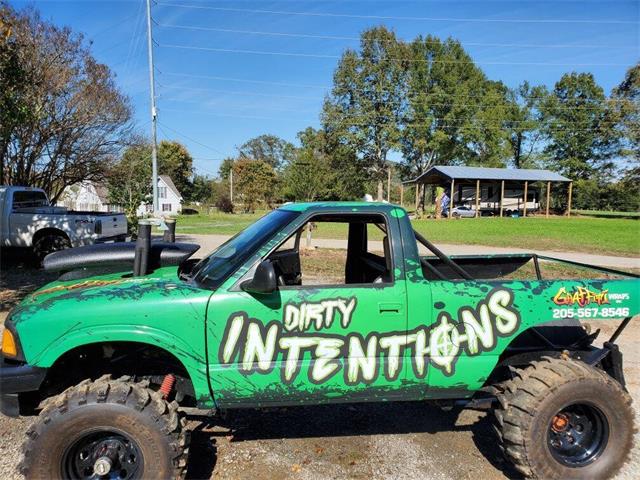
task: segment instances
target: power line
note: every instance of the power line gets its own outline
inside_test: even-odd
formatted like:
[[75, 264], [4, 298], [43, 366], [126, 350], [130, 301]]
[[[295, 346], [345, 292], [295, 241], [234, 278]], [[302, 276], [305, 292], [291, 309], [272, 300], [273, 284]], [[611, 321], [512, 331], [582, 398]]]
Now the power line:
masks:
[[567, 23], [572, 24], [629, 24], [636, 25], [638, 22], [627, 20], [606, 20], [584, 19], [506, 19], [484, 18], [471, 18], [408, 16], [370, 15], [363, 15], [322, 12], [269, 10], [259, 9], [252, 9], [225, 7], [216, 7], [200, 5], [177, 4], [162, 2], [158, 2], [157, 5], [171, 7], [197, 9], [244, 13], [251, 13], [275, 15], [307, 16], [314, 17], [345, 18], [352, 18], [372, 20], [393, 20], [457, 22], [488, 23], [518, 23], [563, 24]]
[[[270, 98], [277, 98], [298, 100], [321, 101], [323, 97], [300, 96], [276, 94], [247, 91], [237, 91], [221, 89], [215, 89], [200, 87], [191, 87], [179, 85], [169, 85], [159, 84], [164, 89], [206, 92], [212, 92], [227, 95], [256, 96]], [[455, 103], [457, 104], [437, 102], [430, 102], [424, 101], [428, 106], [449, 107], [477, 107], [481, 104]], [[558, 106], [554, 109], [561, 110], [590, 110], [599, 107], [596, 105], [578, 105], [576, 106]], [[408, 93], [404, 93], [403, 98], [408, 100], [416, 98], [422, 95], [430, 95], [423, 92], [419, 92], [414, 94]], [[469, 98], [469, 95], [455, 95], [445, 94], [446, 98]], [[177, 101], [181, 101], [176, 98], [166, 98], [166, 100]], [[617, 99], [608, 99], [605, 101], [617, 101]], [[486, 98], [478, 94], [477, 98]], [[533, 99], [541, 97], [530, 97]], [[521, 106], [516, 103], [515, 106]], [[535, 110], [534, 106], [531, 110]]]
[[[257, 120], [291, 121], [291, 117], [279, 117], [235, 114], [231, 114], [216, 112], [208, 112], [192, 110], [185, 110], [169, 109], [165, 108], [164, 111], [169, 111], [178, 113], [195, 114], [228, 118], [252, 119]], [[422, 122], [405, 123], [404, 125], [413, 126], [429, 126], [438, 129], [457, 129], [474, 126], [480, 126], [500, 128], [505, 124], [514, 122], [505, 121], [501, 123], [496, 123], [482, 122], [475, 120], [464, 124], [455, 125], [447, 124], [437, 124]], [[593, 128], [584, 128], [562, 127], [558, 126], [552, 127], [541, 127], [545, 131], [593, 131]], [[385, 125], [390, 122], [375, 122], [367, 121], [365, 122], [348, 122], [348, 126], [368, 126]], [[318, 119], [298, 119], [301, 121], [310, 122], [315, 121]], [[456, 119], [444, 119], [450, 121]]]
[[[208, 79], [218, 81], [226, 81], [243, 83], [262, 84], [272, 86], [278, 86], [298, 88], [309, 88], [329, 90], [333, 87], [329, 85], [314, 85], [279, 82], [229, 77], [200, 75], [177, 72], [166, 71], [162, 74], [196, 79]], [[485, 98], [485, 95], [479, 94], [457, 94], [452, 96], [455, 98]], [[524, 100], [541, 100], [547, 97], [535, 96], [520, 96]], [[627, 100], [621, 99], [607, 98], [606, 102], [615, 103], [619, 102], [623, 103]], [[567, 106], [566, 108], [578, 108], [580, 107], [589, 108], [588, 105], [572, 107]], [[361, 90], [360, 93], [367, 93], [367, 90]], [[443, 92], [443, 95], [449, 97], [449, 95]], [[431, 94], [438, 95], [438, 91]]]
[[[361, 37], [308, 34], [281, 32], [273, 32], [250, 30], [243, 30], [219, 28], [157, 23], [160, 27], [192, 30], [197, 31], [206, 31], [222, 33], [265, 36], [303, 38], [327, 40], [361, 41]], [[475, 42], [459, 41], [464, 46], [496, 47], [507, 48], [599, 48], [622, 49], [635, 49], [638, 48], [630, 45], [618, 45], [574, 44], [529, 44], [507, 43], [493, 43]], [[440, 42], [434, 39], [433, 43]]]
[[287, 95], [263, 93], [247, 91], [236, 91], [220, 89], [199, 88], [174, 85], [160, 85], [164, 88], [171, 89], [195, 91], [200, 91], [220, 93], [228, 95], [258, 96], [262, 97], [273, 98], [294, 99], [305, 100], [312, 100], [316, 101], [321, 99], [323, 97], [315, 97], [301, 96]]
[[219, 76], [199, 75], [176, 72], [164, 71], [163, 75], [179, 76], [198, 79], [207, 79], [221, 81], [229, 81], [243, 83], [262, 84], [266, 85], [301, 88], [310, 88], [327, 90], [332, 87], [325, 85], [319, 85], [301, 84], [282, 82], [265, 81], [263, 80], [247, 79]]
[[[578, 66], [582, 67], [587, 66], [628, 66], [628, 63], [605, 63], [553, 62], [523, 62], [501, 61], [461, 60], [435, 60], [403, 58], [386, 57], [387, 60], [414, 62], [420, 62], [442, 64], [477, 64], [488, 65], [537, 66]], [[213, 52], [222, 53], [275, 56], [283, 56], [328, 59], [341, 59], [341, 55], [272, 51], [236, 49], [203, 47], [185, 45], [169, 44], [158, 44], [159, 47]]]
[[[161, 122], [157, 122], [161, 125], [178, 135], [188, 140], [206, 148], [219, 154], [224, 156], [225, 154], [219, 150], [215, 148], [200, 142], [172, 128]], [[162, 110], [172, 111], [174, 111], [170, 109], [164, 109]]]

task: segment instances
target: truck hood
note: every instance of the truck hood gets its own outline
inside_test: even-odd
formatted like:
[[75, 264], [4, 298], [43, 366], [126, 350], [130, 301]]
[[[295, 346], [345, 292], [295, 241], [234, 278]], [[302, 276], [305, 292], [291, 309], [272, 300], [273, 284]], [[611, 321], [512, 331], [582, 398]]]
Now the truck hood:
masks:
[[71, 318], [81, 311], [87, 313], [87, 309], [91, 311], [91, 315], [95, 318], [115, 309], [128, 308], [140, 309], [135, 305], [156, 305], [165, 301], [175, 301], [176, 296], [183, 297], [196, 291], [202, 291], [178, 279], [176, 266], [157, 269], [146, 276], [134, 277], [128, 272], [94, 276], [77, 280], [63, 281], [55, 281], [28, 295], [10, 314], [11, 321], [18, 327], [21, 323], [34, 317], [49, 316]]

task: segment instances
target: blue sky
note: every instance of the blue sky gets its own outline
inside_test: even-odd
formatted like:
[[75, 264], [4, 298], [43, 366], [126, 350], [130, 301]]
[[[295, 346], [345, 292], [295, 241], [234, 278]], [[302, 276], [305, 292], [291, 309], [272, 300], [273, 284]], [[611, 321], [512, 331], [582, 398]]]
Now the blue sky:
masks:
[[[359, 33], [368, 27], [382, 24], [395, 30], [400, 38], [409, 40], [420, 34], [457, 37], [490, 78], [514, 86], [523, 81], [551, 86], [566, 71], [590, 71], [608, 93], [623, 77], [625, 70], [640, 59], [640, 2], [619, 0], [541, 1], [526, 0], [432, 1], [241, 1], [158, 0], [153, 6], [156, 72], [159, 119], [158, 139], [178, 139], [193, 153], [197, 173], [215, 175], [222, 158], [235, 153], [235, 147], [254, 136], [269, 132], [295, 142], [297, 132], [308, 126], [318, 126], [323, 97], [331, 85], [332, 75], [340, 55], [346, 47], [357, 47]], [[131, 97], [139, 130], [147, 135], [150, 128], [146, 39], [145, 0], [45, 0], [35, 1], [9, 0], [16, 8], [34, 4], [45, 19], [83, 33], [91, 40], [94, 56], [114, 70], [120, 88]]]

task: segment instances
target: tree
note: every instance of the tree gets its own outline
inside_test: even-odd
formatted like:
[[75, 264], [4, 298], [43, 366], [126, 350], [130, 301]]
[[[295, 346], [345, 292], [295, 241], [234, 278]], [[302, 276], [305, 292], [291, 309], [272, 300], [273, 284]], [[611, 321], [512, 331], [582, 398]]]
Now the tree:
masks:
[[150, 202], [152, 194], [151, 167], [149, 148], [148, 144], [142, 143], [126, 149], [120, 161], [113, 166], [107, 178], [109, 200], [110, 204], [121, 206], [128, 219], [129, 231], [134, 234], [137, 224], [137, 210], [141, 204]]
[[191, 191], [190, 200], [196, 202], [211, 202], [213, 199], [213, 181], [206, 176], [202, 175], [194, 175], [193, 182]]
[[158, 173], [170, 176], [179, 191], [184, 198], [191, 200], [193, 184], [191, 178], [193, 174], [193, 159], [185, 146], [176, 141], [162, 140], [158, 146]]
[[253, 160], [244, 158], [236, 161], [233, 166], [234, 180], [236, 190], [243, 200], [245, 212], [254, 212], [259, 203], [268, 202], [273, 191], [273, 187], [276, 177], [273, 167], [268, 163], [261, 160]]
[[266, 134], [250, 139], [238, 148], [239, 158], [257, 160], [261, 160], [272, 166], [274, 170], [278, 171], [285, 167], [293, 158], [295, 147], [290, 143], [274, 135]]
[[534, 166], [534, 160], [538, 154], [537, 147], [540, 143], [541, 135], [539, 111], [538, 107], [548, 95], [547, 89], [543, 86], [532, 87], [526, 80], [516, 88], [509, 90], [508, 95], [509, 107], [506, 114], [505, 126], [508, 132], [511, 157], [511, 164], [516, 168], [528, 168]]
[[619, 127], [623, 136], [623, 144], [624, 148], [622, 152], [629, 160], [629, 164], [624, 173], [623, 177], [619, 183], [621, 192], [628, 192], [631, 197], [626, 203], [631, 209], [637, 211], [640, 200], [640, 62], [628, 70], [623, 81], [614, 90], [612, 94], [612, 102], [618, 114], [619, 122]]
[[[431, 35], [416, 38], [409, 46], [410, 53], [407, 110], [402, 123], [402, 164], [405, 178], [414, 178], [435, 164], [447, 164], [465, 162], [463, 155], [469, 155], [469, 151], [463, 148], [464, 142], [461, 138], [465, 126], [469, 137], [473, 134], [473, 117], [479, 109], [481, 95], [487, 80], [481, 70], [477, 67], [458, 41], [451, 39], [443, 41]], [[481, 137], [478, 133], [475, 139], [479, 141]]]
[[316, 129], [309, 127], [297, 134], [301, 145], [300, 150], [311, 152], [314, 157], [322, 160], [321, 166], [326, 164], [325, 193], [321, 196], [325, 199], [336, 200], [352, 200], [361, 199], [372, 186], [365, 162], [362, 158], [358, 156], [352, 145], [348, 144], [342, 136], [326, 129]]
[[302, 147], [297, 149], [295, 158], [283, 172], [283, 194], [285, 198], [297, 201], [313, 201], [329, 197], [335, 179], [328, 160], [321, 148], [317, 134], [312, 128], [308, 129], [298, 134]]
[[402, 64], [405, 54], [405, 50], [396, 38], [395, 34], [384, 27], [374, 27], [362, 33], [359, 52], [349, 49], [344, 53], [334, 74], [334, 86], [323, 107], [322, 119], [325, 129], [342, 137], [345, 144], [362, 158], [370, 177], [378, 183], [378, 200], [383, 198], [383, 180], [386, 175], [389, 152], [400, 147], [400, 121], [405, 105], [406, 96], [404, 94], [406, 71]]
[[612, 160], [620, 151], [619, 134], [616, 130], [613, 111], [606, 99], [603, 89], [597, 85], [591, 73], [573, 73], [562, 75], [553, 91], [540, 106], [542, 115], [543, 127], [547, 143], [544, 152], [549, 156], [548, 165], [573, 180], [594, 178], [602, 182], [610, 177], [613, 165]]
[[620, 124], [624, 137], [626, 149], [622, 152], [636, 161], [640, 163], [640, 62], [627, 70], [624, 80], [613, 90], [612, 95], [613, 105], [618, 111], [620, 120]]
[[228, 157], [222, 161], [218, 171], [218, 177], [223, 180], [228, 180], [232, 169], [233, 168], [233, 164], [236, 159]]
[[505, 125], [505, 119], [509, 107], [506, 97], [508, 89], [500, 82], [485, 81], [481, 86], [476, 97], [465, 99], [473, 106], [465, 108], [472, 109], [465, 118], [461, 119], [460, 139], [455, 150], [464, 164], [486, 167], [504, 167], [508, 152], [508, 140]]
[[32, 185], [43, 188], [55, 202], [67, 186], [82, 181], [101, 181], [118, 154], [130, 129], [129, 121], [131, 113], [128, 99], [116, 88], [111, 70], [92, 57], [82, 35], [73, 33], [69, 28], [60, 28], [42, 20], [35, 10], [27, 9], [20, 12], [2, 3], [0, 7], [1, 25], [4, 45], [0, 51], [0, 89], [1, 95], [0, 124], [0, 183]]

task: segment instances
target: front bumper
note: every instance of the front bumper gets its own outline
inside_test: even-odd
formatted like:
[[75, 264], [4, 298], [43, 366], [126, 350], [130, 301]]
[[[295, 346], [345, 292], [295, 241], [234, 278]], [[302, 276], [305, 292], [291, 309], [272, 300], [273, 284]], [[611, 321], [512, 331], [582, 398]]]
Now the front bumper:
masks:
[[19, 416], [20, 412], [20, 395], [29, 392], [37, 391], [45, 378], [47, 370], [46, 368], [35, 367], [27, 364], [15, 364], [9, 363], [3, 359], [0, 365], [0, 412], [5, 415], [13, 417]]

